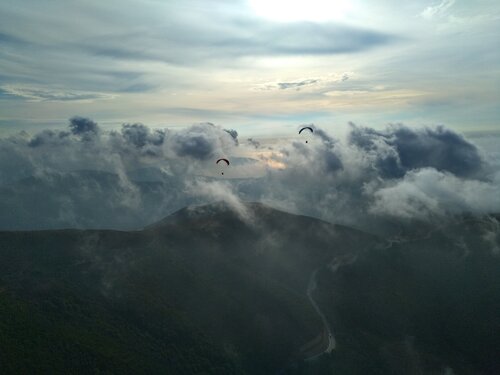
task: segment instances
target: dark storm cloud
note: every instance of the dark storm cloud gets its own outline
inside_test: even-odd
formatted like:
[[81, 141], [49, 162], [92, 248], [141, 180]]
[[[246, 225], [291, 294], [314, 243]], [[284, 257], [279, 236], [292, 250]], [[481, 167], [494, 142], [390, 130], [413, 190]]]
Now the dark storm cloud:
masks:
[[71, 134], [69, 132], [48, 130], [43, 130], [35, 135], [29, 142], [28, 145], [31, 147], [37, 147], [49, 144], [53, 144], [57, 143], [66, 142], [66, 138]]
[[353, 126], [348, 138], [350, 143], [368, 152], [374, 152], [378, 154], [377, 165], [384, 177], [402, 177], [407, 171], [427, 167], [431, 167], [441, 171], [446, 171], [461, 177], [473, 176], [480, 172], [484, 164], [477, 148], [462, 136], [441, 126], [434, 129], [425, 128], [415, 130], [402, 125], [395, 125], [383, 132], [372, 129]]
[[236, 144], [238, 144], [239, 143], [238, 138], [238, 132], [236, 130], [232, 129], [224, 129], [225, 133], [226, 132], [232, 137]]
[[224, 154], [222, 148], [237, 146], [237, 132], [225, 130], [218, 127], [208, 122], [194, 125], [190, 127], [179, 131], [172, 135], [171, 140], [171, 145], [177, 156], [182, 157], [188, 157], [202, 161], [214, 157], [215, 153]]
[[325, 165], [325, 170], [330, 173], [342, 169], [343, 167], [342, 161], [336, 153], [331, 150], [327, 150], [329, 151], [325, 151], [320, 154]]
[[157, 146], [162, 145], [165, 137], [165, 131], [161, 130], [155, 130], [151, 131], [148, 127], [142, 124], [124, 124], [121, 129], [121, 133], [124, 139], [129, 143], [137, 147], [143, 147], [148, 144], [151, 144]]
[[72, 133], [76, 135], [84, 134], [89, 133], [97, 133], [99, 130], [97, 123], [87, 118], [76, 116], [71, 118], [69, 127]]
[[477, 148], [472, 144], [467, 141], [460, 135], [450, 130], [440, 126], [435, 129], [425, 129], [420, 132], [416, 132], [407, 127], [399, 126], [394, 129], [394, 139], [393, 144], [398, 151], [403, 168], [414, 169], [429, 166], [441, 171], [448, 171], [458, 176], [463, 177], [475, 174], [482, 168], [482, 161]]
[[189, 156], [198, 159], [203, 160], [209, 158], [213, 154], [214, 148], [212, 143], [204, 135], [200, 134], [191, 136], [183, 135], [176, 136], [176, 140], [174, 148], [178, 156]]
[[329, 146], [330, 148], [334, 146], [335, 140], [324, 131], [321, 129], [314, 127], [314, 125], [311, 126], [314, 128], [314, 134], [315, 136], [320, 138], [323, 142]]

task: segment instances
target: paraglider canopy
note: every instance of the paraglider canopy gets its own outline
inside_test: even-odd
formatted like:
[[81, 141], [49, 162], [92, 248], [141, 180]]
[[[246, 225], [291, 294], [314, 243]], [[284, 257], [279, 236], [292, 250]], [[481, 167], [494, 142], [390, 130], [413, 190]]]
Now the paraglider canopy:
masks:
[[[308, 130], [312, 133], [314, 133], [314, 132], [313, 128], [308, 126], [306, 126], [302, 127], [299, 131], [299, 135], [305, 130], [307, 129]], [[306, 142], [307, 143], [308, 143], [307, 139]]]
[[[224, 158], [221, 158], [217, 160], [216, 163], [217, 164], [219, 164], [219, 162], [225, 162], [229, 167], [230, 163], [228, 159]], [[224, 172], [221, 172], [222, 175], [224, 175]]]
[[306, 126], [304, 127], [303, 127], [299, 130], [299, 134], [300, 134], [305, 130], [307, 129], [311, 131], [312, 134], [314, 131], [312, 127]]

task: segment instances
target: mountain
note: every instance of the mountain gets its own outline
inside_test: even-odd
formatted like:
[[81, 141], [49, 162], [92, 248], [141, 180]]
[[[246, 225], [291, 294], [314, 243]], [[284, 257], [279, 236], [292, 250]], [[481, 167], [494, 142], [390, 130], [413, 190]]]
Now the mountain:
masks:
[[2, 373], [245, 374], [500, 374], [500, 228], [498, 214], [483, 218], [465, 217], [433, 227], [428, 225], [409, 227], [400, 236], [385, 239], [343, 226], [278, 211], [257, 203], [232, 202], [184, 208], [142, 230], [130, 231], [94, 230], [64, 230], [0, 232], [0, 361]]
[[314, 271], [338, 257], [361, 253], [378, 243], [378, 238], [356, 230], [307, 217], [276, 211], [260, 204], [246, 203], [231, 207], [222, 202], [210, 205], [186, 208], [141, 231], [67, 230], [0, 232], [0, 361], [3, 373], [72, 373], [76, 372], [205, 374], [272, 374], [299, 362], [312, 353], [324, 350], [324, 343], [316, 341], [325, 331], [324, 323], [306, 295]]
[[497, 214], [486, 218], [466, 218], [431, 229], [425, 234], [422, 228], [414, 228], [414, 232], [374, 247], [356, 257], [355, 261], [339, 259], [332, 267], [324, 267], [319, 271], [316, 300], [334, 328], [338, 346], [329, 358], [314, 364], [314, 373], [363, 374], [500, 374], [500, 227]]
[[108, 229], [131, 230], [164, 217], [166, 209], [181, 208], [188, 204], [186, 199], [180, 192], [184, 187], [177, 180], [164, 174], [159, 178], [158, 170], [143, 170], [134, 172], [130, 177], [138, 177], [137, 181], [109, 172], [93, 170], [80, 170], [61, 173], [49, 172], [39, 175], [31, 176], [5, 184], [0, 184], [0, 228], [10, 230], [39, 230], [68, 228], [91, 229], [95, 228]]

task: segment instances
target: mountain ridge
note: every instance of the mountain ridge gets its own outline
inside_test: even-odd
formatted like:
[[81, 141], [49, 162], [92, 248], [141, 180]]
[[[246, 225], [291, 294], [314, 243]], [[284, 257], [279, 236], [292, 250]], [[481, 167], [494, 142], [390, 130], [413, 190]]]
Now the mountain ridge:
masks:
[[[426, 232], [428, 226], [415, 228], [413, 236], [393, 237], [388, 241], [355, 229], [277, 210], [258, 203], [217, 203], [184, 208], [144, 229], [132, 231], [70, 229], [41, 231], [0, 231], [0, 361], [8, 373], [33, 373], [42, 368], [44, 373], [96, 371], [111, 373], [234, 374], [320, 374], [411, 373], [442, 374], [448, 367], [457, 373], [480, 374], [500, 368], [493, 355], [497, 322], [494, 313], [500, 306], [498, 247], [500, 239], [497, 220], [472, 219], [443, 225]], [[335, 340], [326, 338], [325, 324], [332, 328]], [[335, 349], [318, 357], [335, 343]], [[472, 311], [479, 320], [468, 319]], [[312, 356], [318, 360], [303, 362]]]
[[[60, 366], [70, 366], [62, 357], [82, 355], [101, 371], [107, 369], [99, 359], [104, 355], [97, 342], [107, 341], [116, 354], [105, 356], [111, 365], [123, 370], [121, 359], [123, 355], [130, 356], [137, 334], [143, 330], [156, 339], [144, 345], [172, 353], [167, 329], [187, 337], [201, 337], [198, 357], [203, 358], [202, 352], [210, 352], [203, 342], [218, 352], [209, 354], [208, 373], [271, 373], [301, 358], [300, 348], [322, 332], [322, 323], [307, 299], [306, 291], [311, 272], [337, 254], [350, 251], [357, 246], [369, 246], [374, 240], [373, 236], [311, 218], [281, 212], [260, 204], [244, 204], [240, 207], [250, 215], [245, 217], [225, 204], [218, 203], [185, 209], [158, 222], [152, 228], [134, 231], [94, 230], [72, 230], [0, 232], [0, 284], [5, 290], [0, 296], [6, 305], [5, 309], [27, 309], [42, 320], [37, 324], [40, 337], [51, 337], [46, 344], [73, 347], [85, 333], [74, 324], [81, 324], [93, 333], [88, 338], [95, 343], [77, 351], [54, 350]], [[114, 332], [123, 331], [123, 339], [113, 343], [103, 333], [106, 329], [93, 330], [87, 319], [72, 310], [85, 311]], [[59, 332], [66, 319], [73, 334], [55, 340], [51, 332]], [[153, 359], [150, 352], [135, 356], [139, 364]], [[155, 360], [163, 370], [177, 368], [166, 361]], [[23, 344], [29, 337], [13, 335]], [[5, 322], [10, 324], [13, 317], [4, 315]], [[73, 307], [54, 310], [52, 305]], [[189, 368], [189, 363], [181, 361], [181, 367]], [[50, 322], [45, 322], [44, 315], [53, 317]], [[13, 356], [12, 349], [0, 348]], [[178, 348], [185, 354], [189, 347]], [[162, 372], [146, 366], [153, 373]]]

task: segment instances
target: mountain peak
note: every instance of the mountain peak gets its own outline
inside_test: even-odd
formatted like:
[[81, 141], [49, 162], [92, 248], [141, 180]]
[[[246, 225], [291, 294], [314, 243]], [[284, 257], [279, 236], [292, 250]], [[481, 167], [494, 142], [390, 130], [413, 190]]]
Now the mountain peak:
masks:
[[189, 206], [185, 207], [158, 221], [146, 227], [145, 229], [155, 229], [167, 225], [181, 222], [201, 219], [206, 220], [217, 217], [224, 217], [247, 222], [257, 215], [260, 216], [267, 216], [275, 213], [286, 215], [293, 215], [275, 209], [258, 202], [245, 202], [241, 201], [235, 202], [217, 201], [208, 204]]

